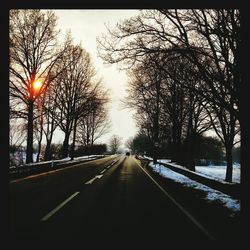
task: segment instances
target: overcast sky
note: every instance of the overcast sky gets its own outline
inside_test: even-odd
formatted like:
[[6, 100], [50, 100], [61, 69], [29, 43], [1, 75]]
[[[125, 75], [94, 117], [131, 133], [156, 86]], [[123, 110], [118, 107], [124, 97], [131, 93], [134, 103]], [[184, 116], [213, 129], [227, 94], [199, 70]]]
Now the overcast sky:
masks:
[[[58, 27], [61, 31], [61, 38], [65, 35], [68, 30], [70, 30], [75, 44], [79, 44], [80, 41], [82, 46], [91, 55], [95, 69], [97, 70], [99, 77], [102, 77], [104, 85], [111, 90], [111, 100], [109, 114], [112, 123], [111, 132], [102, 137], [98, 142], [107, 143], [112, 134], [116, 134], [122, 137], [124, 143], [129, 137], [136, 135], [137, 130], [132, 116], [132, 112], [128, 109], [122, 110], [120, 106], [120, 101], [126, 94], [125, 90], [127, 83], [127, 79], [126, 72], [118, 70], [116, 65], [111, 65], [109, 66], [105, 65], [101, 58], [97, 57], [97, 46], [96, 37], [107, 32], [105, 25], [106, 24], [112, 27], [118, 22], [125, 19], [138, 14], [139, 10], [98, 10], [55, 10], [54, 11], [58, 18]], [[63, 136], [58, 135], [56, 141], [57, 142], [63, 142]]]

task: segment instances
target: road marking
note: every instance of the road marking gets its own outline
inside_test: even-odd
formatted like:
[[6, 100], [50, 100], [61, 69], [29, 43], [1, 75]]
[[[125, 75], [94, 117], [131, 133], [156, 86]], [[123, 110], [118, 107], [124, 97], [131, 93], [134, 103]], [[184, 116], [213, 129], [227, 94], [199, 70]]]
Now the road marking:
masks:
[[174, 204], [192, 221], [210, 240], [215, 240], [215, 237], [210, 234], [193, 216], [183, 207], [164, 189], [144, 170], [137, 161], [135, 161], [136, 163], [144, 172], [155, 184]]
[[103, 169], [100, 173], [102, 174], [108, 169], [105, 169], [107, 168]]
[[112, 164], [110, 164], [104, 169], [100, 172], [102, 174], [110, 168], [117, 162], [119, 161], [119, 158], [116, 162], [115, 160], [110, 163]]
[[107, 170], [108, 169], [114, 165], [115, 161], [112, 161], [110, 165], [107, 166]]
[[95, 177], [90, 180], [84, 183], [87, 184], [92, 184], [96, 179], [100, 179], [103, 175], [96, 175]]
[[42, 218], [41, 221], [45, 221], [47, 220], [53, 215], [67, 203], [77, 195], [80, 193], [78, 192], [76, 192], [73, 194], [63, 202], [60, 204], [54, 209]]

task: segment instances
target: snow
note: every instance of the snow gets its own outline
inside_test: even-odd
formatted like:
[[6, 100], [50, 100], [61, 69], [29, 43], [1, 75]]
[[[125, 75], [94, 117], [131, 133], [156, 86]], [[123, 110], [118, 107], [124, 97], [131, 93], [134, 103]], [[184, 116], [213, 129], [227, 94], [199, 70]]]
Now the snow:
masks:
[[[58, 160], [54, 160], [44, 161], [36, 162], [36, 156], [37, 155], [33, 154], [33, 161], [35, 162], [26, 164], [25, 165], [29, 166], [33, 166], [42, 165], [46, 163], [53, 163], [51, 162], [56, 163], [54, 162], [60, 163], [58, 162], [63, 163], [71, 160], [71, 158], [69, 156], [65, 158]], [[88, 155], [86, 156], [76, 157], [70, 162], [77, 162], [86, 160], [91, 159], [95, 159], [104, 155]], [[10, 168], [16, 168], [16, 166], [10, 166]], [[18, 165], [17, 167], [19, 167]]]
[[[222, 182], [223, 181], [224, 181], [226, 173], [226, 166], [217, 166], [211, 165], [209, 166], [195, 166], [195, 169], [197, 173], [200, 173], [206, 176], [211, 177], [212, 177], [217, 180]], [[240, 165], [233, 164], [233, 169], [232, 182], [236, 183], [240, 183]]]
[[[206, 200], [210, 202], [215, 201], [219, 202], [220, 203], [231, 211], [233, 216], [234, 213], [238, 213], [240, 210], [240, 200], [236, 199], [234, 199], [228, 195], [221, 192], [217, 190], [211, 188], [198, 182], [194, 181], [183, 175], [171, 170], [164, 166], [159, 164], [153, 164], [153, 162], [150, 162], [149, 165], [153, 170], [154, 171], [158, 173], [162, 176], [166, 178], [170, 179], [183, 185], [190, 188], [201, 190], [206, 193], [205, 200]], [[166, 160], [159, 160], [162, 162], [166, 162]], [[178, 165], [173, 164], [177, 167]], [[213, 169], [217, 169], [216, 167]]]
[[[195, 173], [207, 178], [212, 179], [214, 179], [222, 183], [227, 183], [224, 181], [226, 174], [226, 166], [222, 165], [223, 166], [210, 165], [208, 166], [195, 166]], [[232, 183], [240, 183], [240, 177], [241, 173], [240, 164], [235, 164], [237, 163], [233, 164], [233, 168]], [[186, 171], [192, 172], [192, 171], [182, 166], [175, 163], [172, 163], [171, 160], [167, 159], [158, 159], [157, 161], [161, 163], [168, 163], [168, 164], [177, 168], [183, 169]], [[149, 160], [153, 160], [152, 158], [143, 156], [147, 159]]]

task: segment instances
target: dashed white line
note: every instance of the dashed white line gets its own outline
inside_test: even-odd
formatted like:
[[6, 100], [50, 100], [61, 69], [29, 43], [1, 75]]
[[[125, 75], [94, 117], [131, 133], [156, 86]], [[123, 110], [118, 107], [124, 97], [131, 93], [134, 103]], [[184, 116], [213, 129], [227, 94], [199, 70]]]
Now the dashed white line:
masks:
[[42, 218], [41, 221], [45, 221], [47, 220], [59, 210], [67, 203], [77, 195], [80, 193], [78, 192], [76, 192], [73, 194], [63, 202], [60, 204], [54, 209]]
[[108, 169], [105, 169], [107, 168], [103, 169], [100, 173], [102, 174]]
[[107, 168], [108, 170], [111, 166], [112, 168], [113, 163], [113, 161], [111, 164], [107, 166]]
[[96, 179], [100, 179], [103, 175], [96, 175], [95, 177], [90, 180], [84, 183], [87, 184], [92, 184]]

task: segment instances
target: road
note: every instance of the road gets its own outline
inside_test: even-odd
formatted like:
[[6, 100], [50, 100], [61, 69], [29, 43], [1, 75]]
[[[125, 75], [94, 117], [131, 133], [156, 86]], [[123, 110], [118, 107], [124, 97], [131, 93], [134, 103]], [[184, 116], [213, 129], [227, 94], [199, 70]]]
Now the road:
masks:
[[178, 202], [150, 176], [137, 159], [132, 156], [112, 156], [85, 163], [19, 180], [10, 183], [10, 239], [55, 239], [60, 240], [64, 239], [99, 240], [146, 240], [196, 239], [212, 240], [216, 237]]

